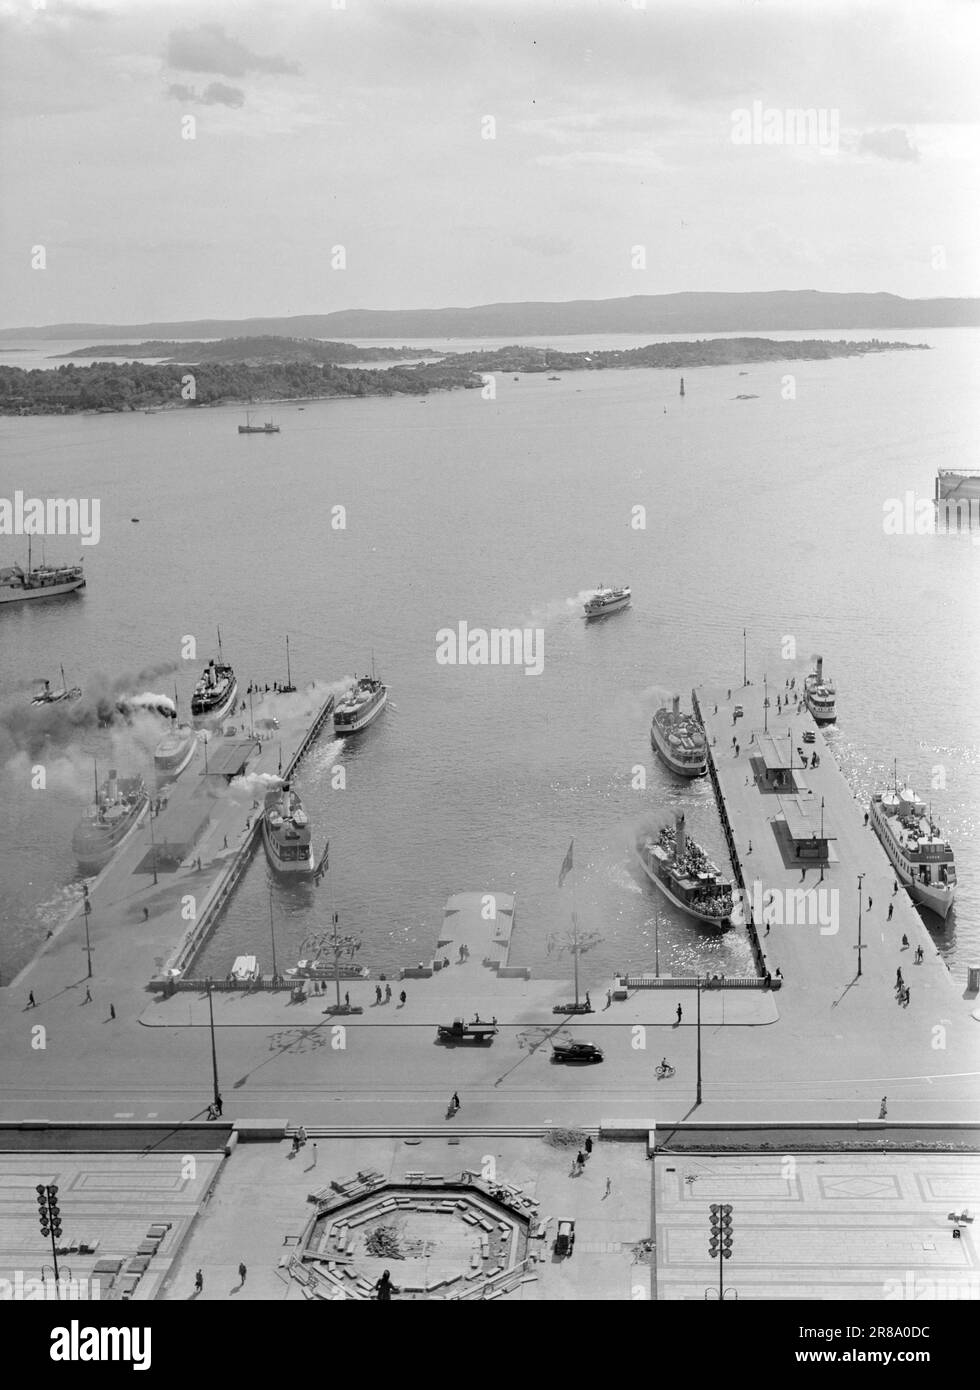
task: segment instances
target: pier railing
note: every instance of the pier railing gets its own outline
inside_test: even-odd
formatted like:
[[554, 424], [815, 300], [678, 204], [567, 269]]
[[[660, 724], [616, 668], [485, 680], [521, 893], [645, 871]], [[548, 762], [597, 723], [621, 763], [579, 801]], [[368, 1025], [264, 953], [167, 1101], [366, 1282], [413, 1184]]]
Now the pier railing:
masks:
[[771, 979], [768, 986], [763, 978], [752, 976], [718, 976], [684, 977], [641, 975], [628, 975], [619, 979], [620, 987], [628, 990], [649, 989], [696, 989], [700, 986], [703, 991], [723, 989], [778, 989], [782, 982], [777, 978]]

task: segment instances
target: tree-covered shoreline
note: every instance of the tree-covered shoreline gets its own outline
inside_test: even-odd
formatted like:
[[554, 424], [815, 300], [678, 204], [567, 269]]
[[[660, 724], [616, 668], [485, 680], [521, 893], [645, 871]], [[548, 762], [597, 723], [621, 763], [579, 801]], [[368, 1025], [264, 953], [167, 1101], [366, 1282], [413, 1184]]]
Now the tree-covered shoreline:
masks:
[[[331, 363], [287, 360], [148, 364], [95, 362], [87, 366], [69, 364], [50, 369], [0, 368], [0, 414], [13, 415], [143, 411], [165, 408], [190, 408], [235, 403], [425, 394], [431, 391], [480, 388], [491, 375], [638, 368], [685, 371], [700, 367], [735, 366], [862, 356], [885, 351], [925, 350], [928, 345], [868, 340], [777, 340], [762, 338], [727, 338], [650, 344], [637, 348], [574, 352], [521, 345], [448, 354], [437, 361], [395, 365], [382, 369], [344, 367]], [[281, 353], [288, 353], [290, 340], [282, 340]]]

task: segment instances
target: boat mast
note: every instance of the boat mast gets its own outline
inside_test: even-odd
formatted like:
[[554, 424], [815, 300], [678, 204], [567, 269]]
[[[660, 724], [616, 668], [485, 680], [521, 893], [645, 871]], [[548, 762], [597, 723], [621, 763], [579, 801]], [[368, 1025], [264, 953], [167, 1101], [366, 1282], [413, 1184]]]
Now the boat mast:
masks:
[[62, 683], [62, 689], [67, 693], [67, 687], [64, 669], [63, 664], [61, 664], [60, 668]]
[[217, 628], [218, 645], [219, 649], [219, 662], [223, 663], [222, 643], [220, 629], [220, 625]]

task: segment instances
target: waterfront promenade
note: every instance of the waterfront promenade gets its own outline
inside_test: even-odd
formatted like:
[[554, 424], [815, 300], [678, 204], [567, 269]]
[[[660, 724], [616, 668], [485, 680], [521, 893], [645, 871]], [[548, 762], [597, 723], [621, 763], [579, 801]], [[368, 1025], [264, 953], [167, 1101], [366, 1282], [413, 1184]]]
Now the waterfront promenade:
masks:
[[[806, 776], [834, 828], [838, 856], [822, 885], [839, 890], [839, 930], [775, 924], [762, 942], [767, 968], [784, 973], [782, 989], [701, 990], [702, 1095], [697, 1106], [696, 990], [668, 987], [631, 991], [625, 1001], [605, 1000], [611, 980], [592, 990], [593, 1013], [572, 1019], [552, 1013], [554, 1005], [572, 998], [570, 979], [501, 978], [477, 958], [395, 986], [391, 1004], [377, 1006], [374, 980], [342, 982], [360, 1014], [338, 1017], [333, 988], [293, 1005], [288, 992], [218, 993], [214, 998], [219, 1078], [227, 1118], [275, 1115], [312, 1126], [444, 1124], [445, 1098], [456, 1088], [464, 1098], [466, 1122], [492, 1129], [497, 1125], [598, 1124], [602, 1119], [813, 1122], [876, 1120], [882, 1095], [894, 1122], [966, 1122], [978, 1118], [978, 1022], [970, 1016], [977, 1006], [951, 979], [905, 895], [893, 895], [891, 869], [818, 733], [821, 766]], [[165, 999], [147, 993], [147, 982], [169, 957], [187, 926], [179, 917], [180, 898], [195, 883], [203, 899], [225, 852], [221, 821], [212, 828], [201, 872], [186, 866], [153, 887], [151, 876], [133, 871], [149, 845], [134, 839], [92, 893], [93, 980], [87, 979], [83, 920], [77, 917], [0, 998], [0, 1041], [7, 1063], [0, 1087], [0, 1119], [189, 1119], [201, 1116], [212, 1096], [207, 996], [187, 990]], [[754, 732], [763, 728], [761, 686], [732, 693], [746, 709], [737, 726], [741, 752], [733, 756], [731, 713], [708, 692], [700, 692], [722, 792], [734, 822], [738, 858], [765, 887], [797, 888], [801, 874], [786, 864], [771, 822], [778, 803], [753, 784], [747, 756]], [[498, 1019], [501, 1031], [491, 1048], [437, 1046], [436, 1023], [474, 1013]], [[567, 1068], [550, 1062], [550, 1038], [563, 1034], [598, 1041], [606, 1053], [601, 1066]], [[246, 831], [251, 801], [229, 812], [229, 854]], [[864, 882], [862, 973], [857, 977], [857, 880], [862, 871]], [[899, 966], [912, 989], [908, 1008], [898, 1005], [893, 986]], [[670, 1081], [658, 1083], [653, 1072], [662, 1055], [677, 1069]], [[276, 770], [278, 747], [266, 743], [260, 756]], [[922, 966], [911, 963], [917, 943], [926, 951]], [[25, 1007], [33, 989], [38, 1008]]]

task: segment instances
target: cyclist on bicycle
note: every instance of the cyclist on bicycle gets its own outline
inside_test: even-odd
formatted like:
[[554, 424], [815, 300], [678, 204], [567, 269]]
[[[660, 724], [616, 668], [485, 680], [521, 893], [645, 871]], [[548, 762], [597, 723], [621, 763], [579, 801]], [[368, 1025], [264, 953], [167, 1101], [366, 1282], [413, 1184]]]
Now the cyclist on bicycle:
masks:
[[670, 1073], [673, 1069], [668, 1062], [666, 1058], [663, 1058], [661, 1062], [659, 1070], [663, 1073], [666, 1074]]

